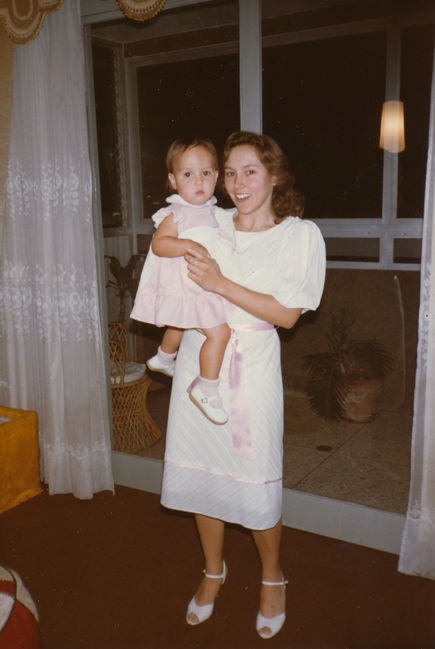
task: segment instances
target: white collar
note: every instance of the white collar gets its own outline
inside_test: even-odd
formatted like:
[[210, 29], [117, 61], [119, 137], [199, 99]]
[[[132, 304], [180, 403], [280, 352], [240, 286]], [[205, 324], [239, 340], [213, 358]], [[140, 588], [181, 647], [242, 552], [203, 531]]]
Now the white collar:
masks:
[[170, 204], [174, 203], [194, 208], [202, 208], [206, 206], [212, 206], [217, 203], [217, 199], [214, 196], [204, 203], [200, 205], [193, 205], [185, 200], [178, 194], [173, 194], [166, 198], [166, 202]]

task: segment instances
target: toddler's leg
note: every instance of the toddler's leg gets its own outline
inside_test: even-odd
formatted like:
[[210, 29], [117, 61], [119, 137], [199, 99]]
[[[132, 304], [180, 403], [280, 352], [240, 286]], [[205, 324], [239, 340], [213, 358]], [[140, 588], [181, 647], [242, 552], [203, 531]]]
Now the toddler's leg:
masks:
[[218, 380], [226, 348], [231, 335], [230, 327], [225, 323], [215, 327], [202, 330], [206, 338], [201, 348], [199, 357], [200, 369], [200, 377], [211, 380]]
[[180, 345], [184, 330], [174, 327], [167, 327], [163, 336], [160, 346], [161, 350], [167, 354], [176, 354]]
[[174, 375], [175, 359], [181, 340], [184, 330], [173, 327], [168, 327], [165, 332], [160, 345], [155, 356], [146, 361], [147, 367], [152, 371], [159, 372], [171, 377]]
[[189, 395], [191, 399], [199, 408], [208, 419], [217, 424], [223, 424], [228, 420], [228, 416], [222, 404], [218, 389], [219, 383], [219, 375], [226, 347], [228, 343], [231, 333], [230, 329], [227, 324], [223, 324], [216, 327], [202, 330], [206, 338], [200, 350], [200, 374], [191, 385], [189, 389]]

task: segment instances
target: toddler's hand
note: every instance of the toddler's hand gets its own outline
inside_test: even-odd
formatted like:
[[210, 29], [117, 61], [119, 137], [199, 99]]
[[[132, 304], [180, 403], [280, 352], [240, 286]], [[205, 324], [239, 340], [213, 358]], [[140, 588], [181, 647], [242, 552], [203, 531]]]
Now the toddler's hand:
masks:
[[209, 253], [207, 249], [201, 244], [197, 242], [193, 241], [189, 241], [188, 246], [188, 250], [189, 252], [193, 251], [202, 255], [206, 257], [209, 257]]

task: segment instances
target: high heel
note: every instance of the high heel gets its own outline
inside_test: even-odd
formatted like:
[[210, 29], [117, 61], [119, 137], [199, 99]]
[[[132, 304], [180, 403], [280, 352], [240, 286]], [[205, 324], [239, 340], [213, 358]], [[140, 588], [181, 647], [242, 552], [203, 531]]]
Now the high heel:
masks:
[[[188, 606], [186, 616], [186, 622], [190, 625], [197, 625], [205, 621], [212, 615], [214, 606], [214, 602], [208, 604], [202, 605], [198, 605], [194, 596]], [[227, 567], [225, 561], [223, 561], [223, 572], [218, 575], [210, 574], [203, 570], [204, 575], [209, 578], [214, 579], [222, 579], [222, 585], [224, 584], [228, 573]], [[188, 619], [189, 614], [194, 614], [197, 618], [199, 622], [193, 622]]]
[[[272, 638], [274, 636], [282, 629], [286, 618], [285, 612], [271, 618], [265, 617], [259, 611], [256, 620], [256, 628], [257, 632], [261, 638], [266, 639]], [[284, 577], [279, 581], [272, 581], [262, 580], [262, 585], [271, 586], [282, 586], [286, 590], [287, 581]], [[260, 631], [265, 628], [270, 628], [270, 633]]]

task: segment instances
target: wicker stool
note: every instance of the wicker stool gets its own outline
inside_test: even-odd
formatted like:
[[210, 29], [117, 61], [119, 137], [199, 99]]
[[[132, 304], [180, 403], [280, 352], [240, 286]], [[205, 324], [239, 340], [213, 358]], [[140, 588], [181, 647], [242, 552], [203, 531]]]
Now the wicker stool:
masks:
[[[127, 335], [127, 329], [122, 325], [115, 328], [120, 335], [115, 338], [109, 338], [109, 343], [111, 366], [112, 418], [114, 441], [114, 450], [127, 453], [137, 453], [145, 448], [154, 444], [162, 438], [162, 433], [148, 411], [146, 400], [151, 380], [145, 373], [145, 365], [126, 361]], [[113, 332], [112, 326], [109, 330], [109, 334]], [[125, 338], [122, 329], [123, 326], [125, 330]]]

